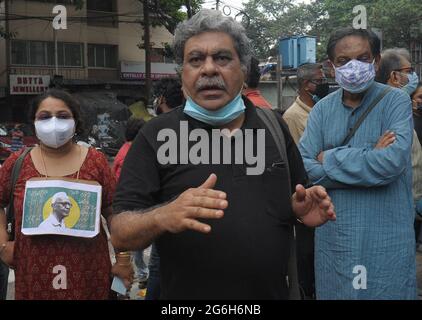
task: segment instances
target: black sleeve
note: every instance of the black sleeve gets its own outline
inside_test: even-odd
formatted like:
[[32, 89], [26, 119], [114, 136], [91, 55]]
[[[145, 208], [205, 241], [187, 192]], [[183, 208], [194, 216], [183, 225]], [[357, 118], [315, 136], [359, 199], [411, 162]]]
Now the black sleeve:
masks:
[[157, 194], [160, 189], [160, 181], [156, 158], [156, 153], [151, 145], [146, 138], [145, 133], [142, 129], [132, 144], [132, 145], [125, 159], [118, 184], [116, 190], [113, 202], [113, 213], [117, 214], [124, 211], [137, 210], [149, 208], [157, 204], [156, 202]]
[[288, 157], [292, 188], [293, 193], [297, 184], [301, 184], [307, 187], [308, 185], [308, 178], [306, 173], [301, 155], [291, 135], [287, 125], [282, 117], [282, 112], [277, 110], [275, 113], [279, 121], [283, 131], [286, 143], [287, 155]]

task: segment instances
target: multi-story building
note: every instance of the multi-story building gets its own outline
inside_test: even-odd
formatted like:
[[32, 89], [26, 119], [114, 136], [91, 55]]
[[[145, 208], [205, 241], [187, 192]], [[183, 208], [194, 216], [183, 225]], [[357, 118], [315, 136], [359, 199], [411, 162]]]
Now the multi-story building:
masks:
[[[85, 0], [82, 8], [78, 10], [74, 0], [5, 0], [0, 2], [0, 20], [4, 29], [9, 31], [12, 36], [10, 40], [0, 39], [0, 121], [24, 121], [25, 111], [31, 98], [48, 87], [51, 82], [58, 83], [75, 92], [100, 91], [109, 92], [122, 102], [128, 104], [137, 100], [143, 95], [145, 56], [142, 46], [143, 42], [142, 13], [142, 2], [137, 0]], [[164, 44], [172, 42], [172, 35], [163, 27], [151, 28], [152, 60], [152, 77], [156, 78], [164, 74], [175, 74], [175, 65], [164, 56]], [[53, 8], [58, 5], [65, 6], [67, 13], [67, 28], [55, 30], [52, 23], [58, 13], [53, 13]]]

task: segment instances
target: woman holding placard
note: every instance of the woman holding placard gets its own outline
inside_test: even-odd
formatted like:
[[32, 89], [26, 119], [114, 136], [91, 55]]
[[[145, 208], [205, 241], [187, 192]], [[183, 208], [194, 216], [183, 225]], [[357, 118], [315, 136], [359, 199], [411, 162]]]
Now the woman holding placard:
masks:
[[[82, 132], [82, 126], [79, 103], [69, 94], [60, 90], [52, 89], [37, 97], [32, 104], [30, 117], [40, 144], [25, 155], [22, 151], [12, 154], [5, 162], [0, 171], [0, 208], [8, 206], [12, 191], [15, 221], [14, 241], [8, 241], [7, 226], [5, 215], [0, 209], [0, 259], [15, 269], [15, 299], [106, 299], [110, 298], [111, 276], [111, 265], [106, 234], [100, 223], [100, 214], [108, 220], [111, 218], [111, 203], [115, 185], [115, 179], [109, 167], [106, 157], [94, 148], [86, 148], [75, 143], [74, 137]], [[17, 181], [13, 191], [11, 180], [13, 168], [19, 157], [23, 158]], [[120, 275], [129, 285], [134, 271], [128, 267], [126, 271], [119, 268]], [[38, 228], [44, 225], [47, 218], [50, 228]]]

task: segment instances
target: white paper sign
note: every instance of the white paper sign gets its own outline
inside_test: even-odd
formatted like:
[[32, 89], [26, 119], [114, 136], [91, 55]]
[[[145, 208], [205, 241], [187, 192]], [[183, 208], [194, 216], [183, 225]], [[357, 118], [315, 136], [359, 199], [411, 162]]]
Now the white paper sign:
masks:
[[102, 187], [96, 182], [66, 179], [62, 180], [54, 179], [43, 179], [30, 179], [26, 183], [23, 211], [22, 226], [21, 232], [26, 235], [43, 235], [50, 234], [71, 236], [89, 238], [95, 237], [99, 232], [100, 224]]
[[37, 95], [42, 93], [48, 90], [50, 82], [50, 75], [10, 75], [10, 95]]

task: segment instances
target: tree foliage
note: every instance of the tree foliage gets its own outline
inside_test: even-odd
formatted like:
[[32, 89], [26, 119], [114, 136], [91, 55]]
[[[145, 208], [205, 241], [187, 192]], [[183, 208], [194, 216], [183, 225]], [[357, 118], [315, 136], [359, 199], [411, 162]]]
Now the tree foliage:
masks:
[[[151, 14], [151, 18], [152, 26], [163, 26], [172, 34], [174, 34], [175, 29], [178, 23], [184, 20], [195, 13], [200, 9], [203, 0], [140, 0], [140, 2], [148, 1], [149, 7]], [[185, 6], [186, 12], [182, 11], [181, 8]]]
[[315, 0], [308, 4], [299, 4], [293, 0], [250, 0], [245, 5], [244, 10], [251, 20], [247, 27], [248, 35], [251, 39], [255, 53], [259, 57], [264, 58], [271, 54], [272, 47], [277, 43], [277, 39], [283, 36], [307, 34], [317, 36], [320, 44], [317, 49], [319, 59], [324, 58], [327, 41], [332, 31], [340, 27], [352, 26], [353, 21], [357, 14], [353, 12], [353, 8], [358, 5], [366, 6], [368, 28], [378, 28], [382, 30], [384, 48], [397, 46], [408, 47], [412, 38], [421, 38], [422, 24], [422, 2], [413, 0], [350, 0], [346, 1], [334, 0]]
[[320, 41], [325, 46], [331, 31], [341, 27], [351, 26], [356, 14], [353, 13], [353, 8], [358, 5], [364, 5], [367, 11], [367, 18], [368, 28], [377, 28], [382, 30], [383, 36], [383, 48], [394, 47], [409, 47], [412, 37], [411, 30], [419, 26], [422, 20], [422, 2], [411, 0], [374, 0], [370, 1], [354, 0], [343, 1], [333, 0], [317, 0], [321, 10], [325, 16], [317, 21], [314, 29], [315, 33], [321, 35]]
[[[248, 18], [243, 19], [248, 35], [252, 41], [252, 45], [255, 56], [262, 57], [269, 55], [272, 49], [275, 45], [280, 37], [306, 33], [309, 28], [309, 21], [313, 21], [312, 11], [307, 10], [307, 6], [304, 4], [295, 5], [293, 0], [251, 0], [244, 5], [244, 11]], [[248, 20], [249, 24], [245, 24], [246, 20]]]

